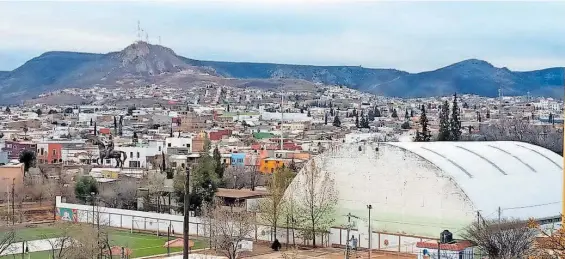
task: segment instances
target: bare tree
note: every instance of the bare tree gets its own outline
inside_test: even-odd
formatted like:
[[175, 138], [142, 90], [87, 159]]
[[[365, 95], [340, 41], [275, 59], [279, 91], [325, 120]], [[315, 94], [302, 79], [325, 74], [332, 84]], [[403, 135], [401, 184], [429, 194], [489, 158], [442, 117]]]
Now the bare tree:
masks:
[[49, 179], [45, 179], [38, 177], [28, 177], [24, 179], [23, 196], [29, 200], [38, 202], [41, 207], [43, 200], [52, 201], [55, 196], [56, 187], [54, 182]]
[[[160, 205], [163, 198], [161, 194], [165, 188], [165, 184], [166, 174], [162, 173], [153, 172], [148, 174], [143, 180], [141, 185], [147, 189], [148, 195], [145, 200], [148, 204], [156, 198], [158, 206], [157, 210], [160, 211]], [[174, 183], [176, 184], [176, 180]]]
[[97, 160], [99, 157], [99, 151], [97, 150], [92, 150], [88, 149], [84, 154], [84, 158], [85, 156], [88, 161], [86, 163], [90, 165], [95, 158]]
[[296, 235], [295, 231], [298, 227], [298, 222], [297, 207], [296, 202], [294, 197], [288, 196], [287, 196], [283, 205], [283, 213], [286, 218], [286, 227], [291, 229], [292, 235], [292, 241], [293, 247], [296, 247]]
[[283, 198], [286, 190], [294, 177], [294, 173], [288, 168], [282, 167], [273, 172], [267, 182], [267, 190], [269, 194], [268, 196], [260, 200], [259, 204], [259, 218], [263, 221], [273, 227], [272, 236], [272, 240], [276, 239], [277, 229], [278, 224], [284, 211], [285, 200]]
[[247, 183], [246, 171], [246, 167], [244, 166], [229, 166], [224, 173], [223, 178], [223, 180], [227, 187], [235, 189], [240, 189], [246, 187]]
[[555, 258], [565, 258], [565, 230], [561, 228], [556, 229], [552, 227], [548, 228], [547, 227], [543, 227], [533, 219], [528, 220], [528, 227], [536, 230], [539, 234], [537, 238], [536, 237], [535, 254], [530, 257], [536, 259]]
[[234, 259], [239, 258], [240, 254], [243, 250], [241, 245], [245, 240], [249, 240], [255, 229], [255, 222], [253, 214], [246, 211], [223, 209], [219, 202], [216, 202], [210, 206], [205, 204], [203, 222], [206, 225], [205, 230], [211, 238], [213, 244], [215, 245], [217, 252], [221, 253], [230, 259]]
[[562, 155], [563, 150], [563, 135], [562, 131], [556, 129], [549, 125], [532, 125], [528, 120], [512, 119], [503, 119], [485, 126], [481, 126], [478, 135], [472, 136], [468, 136], [466, 140], [493, 141], [517, 141], [524, 142], [540, 146]]
[[72, 236], [74, 232], [78, 225], [73, 225], [68, 222], [61, 221], [61, 222], [56, 223], [56, 227], [60, 232], [60, 237], [56, 238], [51, 238], [46, 235], [41, 235], [41, 238], [45, 240], [49, 243], [50, 247], [51, 258], [56, 259], [62, 259], [71, 258], [69, 253], [73, 249], [65, 249], [74, 245], [75, 241]]
[[247, 166], [229, 166], [224, 173], [223, 180], [227, 187], [237, 189], [248, 188], [254, 190], [263, 180], [262, 174], [257, 171], [258, 166], [252, 165]]
[[15, 243], [16, 238], [14, 229], [11, 227], [5, 226], [1, 228], [0, 235], [0, 255], [10, 251], [13, 247], [12, 244]]
[[303, 168], [298, 178], [293, 190], [297, 196], [302, 198], [296, 200], [296, 206], [299, 226], [304, 237], [311, 239], [314, 247], [316, 246], [316, 234], [327, 232], [334, 221], [333, 215], [338, 198], [333, 177], [327, 171], [323, 171], [317, 165], [315, 160], [311, 160], [307, 166]]
[[499, 221], [476, 222], [470, 225], [462, 236], [464, 238], [474, 243], [484, 252], [488, 254], [489, 258], [496, 259], [517, 259], [526, 258], [533, 253], [533, 246], [537, 232], [535, 229], [530, 228], [526, 222], [515, 220], [504, 219]]
[[136, 203], [138, 186], [137, 182], [133, 179], [122, 179], [109, 187], [111, 188], [105, 188], [101, 191], [99, 196], [102, 201], [108, 206], [113, 208], [126, 209], [133, 209]]

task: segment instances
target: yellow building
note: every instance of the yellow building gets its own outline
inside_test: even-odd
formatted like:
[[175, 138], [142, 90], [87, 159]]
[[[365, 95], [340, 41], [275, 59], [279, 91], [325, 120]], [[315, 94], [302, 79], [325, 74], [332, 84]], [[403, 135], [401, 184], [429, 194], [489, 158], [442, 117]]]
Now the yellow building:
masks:
[[283, 165], [287, 166], [291, 163], [292, 159], [280, 158], [265, 158], [260, 161], [259, 171], [262, 173], [267, 174], [272, 173], [277, 169], [283, 166]]

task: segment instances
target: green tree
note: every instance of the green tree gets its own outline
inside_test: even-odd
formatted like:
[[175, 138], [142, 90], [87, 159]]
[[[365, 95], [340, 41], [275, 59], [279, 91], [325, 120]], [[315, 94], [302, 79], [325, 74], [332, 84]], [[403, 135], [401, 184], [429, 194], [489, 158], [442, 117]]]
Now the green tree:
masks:
[[428, 121], [426, 113], [426, 110], [424, 106], [422, 106], [422, 111], [420, 117], [420, 125], [422, 129], [422, 131], [421, 132], [417, 132], [416, 138], [416, 142], [417, 141], [427, 142], [430, 141], [431, 135], [428, 128]]
[[7, 106], [5, 110], [5, 113], [10, 114], [11, 112], [11, 110], [9, 106]]
[[407, 130], [405, 129], [410, 129], [410, 123], [407, 121], [405, 121], [405, 122], [401, 124], [401, 128]]
[[414, 117], [414, 110], [411, 109], [410, 112], [410, 117]]
[[397, 110], [395, 109], [394, 108], [391, 116], [393, 118], [398, 118]]
[[33, 167], [36, 161], [36, 154], [34, 151], [28, 150], [24, 150], [20, 153], [19, 158], [19, 162], [24, 164], [24, 172], [27, 173], [31, 167]]
[[114, 119], [114, 135], [118, 135], [118, 124], [117, 119], [114, 115], [113, 121]]
[[459, 141], [461, 138], [461, 122], [459, 116], [459, 110], [458, 105], [457, 96], [458, 95], [454, 94], [450, 122], [449, 121], [450, 127], [450, 140], [455, 141]]
[[375, 106], [374, 114], [375, 112], [375, 117], [382, 117], [382, 114], [380, 110], [376, 107]]
[[58, 113], [57, 110], [50, 109], [48, 112], [48, 114], [57, 114]]
[[334, 215], [338, 199], [334, 177], [327, 171], [323, 170], [315, 164], [315, 159], [311, 159], [308, 166], [304, 167], [300, 176], [300, 185], [293, 188], [291, 192], [294, 197], [302, 197], [293, 201], [288, 201], [296, 204], [298, 220], [300, 226], [299, 228], [305, 238], [312, 240], [312, 245], [316, 248], [316, 234], [322, 233], [328, 231], [334, 222]]
[[359, 119], [359, 117], [357, 113], [355, 113], [355, 124], [357, 128], [360, 128]]
[[311, 113], [309, 109], [307, 112], [307, 117], [311, 117]]
[[209, 142], [206, 138], [205, 144], [208, 148], [204, 147], [206, 151], [202, 153], [200, 158], [197, 161], [197, 163], [194, 168], [194, 173], [191, 179], [193, 183], [193, 190], [195, 194], [200, 196], [203, 202], [210, 203], [212, 202], [217, 188], [219, 184], [220, 180], [215, 172], [216, 168], [214, 159], [209, 154]]
[[447, 99], [441, 106], [441, 108], [439, 116], [440, 121], [439, 124], [439, 131], [437, 139], [439, 141], [447, 141], [451, 140], [450, 126], [449, 115], [449, 105]]
[[341, 125], [341, 124], [338, 114], [336, 114], [334, 118], [334, 120], [332, 124], [332, 125], [336, 127], [340, 127]]
[[490, 110], [487, 110], [486, 114], [486, 118], [489, 119], [490, 119], [491, 115], [490, 114]]
[[409, 113], [407, 108], [405, 111], [405, 119], [408, 120], [410, 118]]
[[374, 121], [375, 119], [375, 117], [374, 110], [369, 110], [368, 113], [368, 120], [370, 121]]
[[166, 165], [166, 157], [164, 153], [164, 151], [162, 151], [161, 158], [162, 156], [161, 167], [162, 172], [165, 172], [167, 168]]
[[223, 179], [224, 174], [226, 165], [222, 162], [221, 155], [217, 146], [216, 146], [213, 151], [213, 157], [215, 169], [216, 177], [219, 179]]
[[92, 177], [90, 176], [81, 176], [75, 185], [75, 195], [77, 199], [82, 201], [85, 202], [89, 199], [91, 198], [91, 193], [97, 194], [99, 193], [97, 181]]
[[42, 114], [42, 110], [40, 109], [38, 109], [35, 111], [38, 116], [41, 116]]
[[260, 219], [274, 228], [272, 234], [274, 239], [276, 238], [277, 228], [279, 222], [280, 222], [285, 202], [284, 197], [285, 192], [295, 175], [295, 173], [289, 168], [283, 166], [279, 168], [272, 173], [267, 181], [266, 187], [269, 194], [266, 198], [262, 199], [259, 203]]

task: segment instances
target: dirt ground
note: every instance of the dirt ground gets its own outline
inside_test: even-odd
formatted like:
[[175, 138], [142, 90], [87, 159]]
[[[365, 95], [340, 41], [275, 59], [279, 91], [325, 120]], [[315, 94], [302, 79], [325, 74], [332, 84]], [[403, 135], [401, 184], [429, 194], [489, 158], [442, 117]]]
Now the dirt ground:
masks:
[[[344, 259], [344, 250], [339, 248], [321, 248], [313, 249], [309, 248], [305, 249], [298, 249], [294, 250], [292, 249], [286, 250], [286, 247], [283, 245], [282, 251], [276, 252], [272, 250], [267, 242], [256, 242], [254, 244], [252, 252], [243, 252], [241, 258], [258, 259], [333, 259]], [[358, 258], [356, 259], [417, 259], [416, 255], [373, 250], [370, 258], [367, 250], [352, 253], [351, 259]], [[200, 251], [199, 254], [209, 254], [220, 255], [208, 250], [204, 251]]]
[[[320, 258], [329, 259], [344, 259], [344, 253], [343, 249], [333, 248], [318, 248], [320, 249], [305, 250], [287, 251], [277, 252], [273, 252], [266, 254], [248, 257], [248, 258], [259, 259], [280, 259], [284, 258], [291, 259], [322, 259]], [[396, 253], [380, 251], [372, 251], [371, 259], [414, 259], [417, 257], [414, 255]], [[369, 259], [368, 251], [358, 251], [360, 252], [353, 253], [350, 258]]]

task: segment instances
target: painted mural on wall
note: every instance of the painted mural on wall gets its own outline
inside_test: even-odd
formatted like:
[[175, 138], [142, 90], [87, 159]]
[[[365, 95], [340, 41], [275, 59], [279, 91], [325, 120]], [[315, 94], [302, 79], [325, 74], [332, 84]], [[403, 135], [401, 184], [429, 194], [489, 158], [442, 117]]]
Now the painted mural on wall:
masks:
[[76, 209], [66, 208], [58, 208], [57, 213], [57, 219], [59, 220], [75, 222], [78, 222], [78, 213]]

